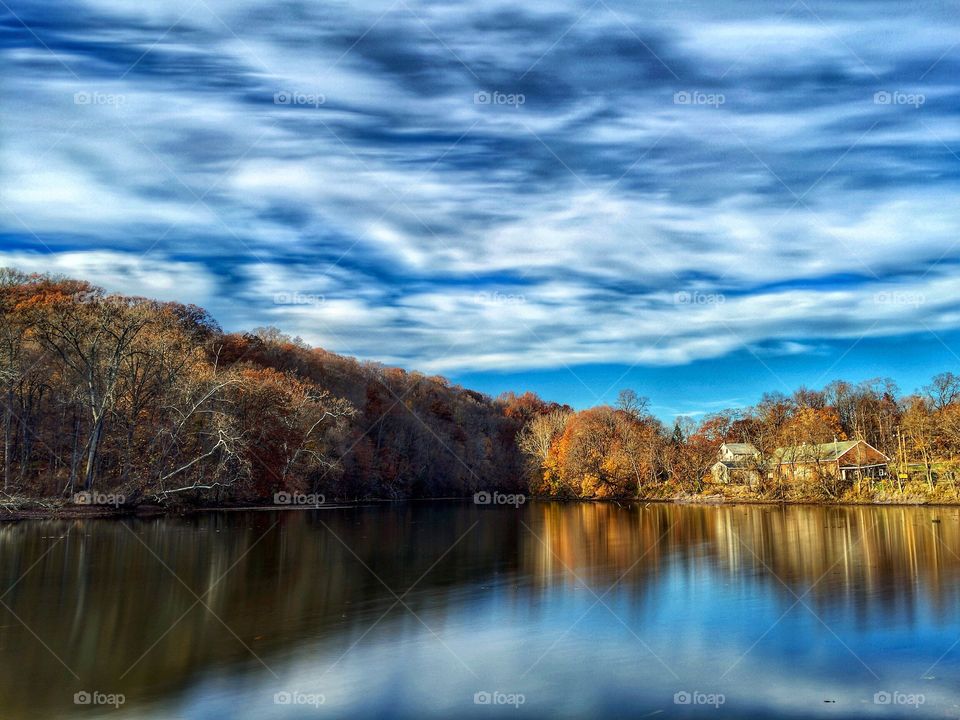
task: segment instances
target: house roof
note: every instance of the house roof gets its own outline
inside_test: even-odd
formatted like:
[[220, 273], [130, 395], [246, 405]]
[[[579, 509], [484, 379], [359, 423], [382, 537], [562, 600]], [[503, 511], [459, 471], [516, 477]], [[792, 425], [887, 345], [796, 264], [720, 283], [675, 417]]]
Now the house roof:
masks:
[[[818, 444], [808, 444], [778, 448], [773, 452], [773, 460], [778, 463], [835, 462], [845, 454], [861, 443], [874, 450], [870, 445], [860, 440], [849, 440]], [[882, 453], [875, 451], [880, 455], [884, 457]]]
[[759, 452], [755, 446], [750, 443], [724, 443], [723, 447], [728, 450], [733, 454], [738, 455], [755, 455]]

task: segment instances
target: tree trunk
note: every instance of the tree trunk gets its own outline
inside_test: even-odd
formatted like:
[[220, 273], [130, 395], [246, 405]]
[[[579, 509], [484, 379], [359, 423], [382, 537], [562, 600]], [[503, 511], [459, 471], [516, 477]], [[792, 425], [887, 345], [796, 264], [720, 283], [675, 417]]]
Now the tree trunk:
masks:
[[72, 424], [73, 432], [69, 478], [70, 494], [72, 498], [75, 491], [77, 472], [80, 456], [79, 440], [80, 430], [80, 420], [74, 410]]
[[31, 444], [31, 437], [28, 424], [32, 416], [33, 409], [32, 404], [32, 399], [27, 395], [27, 404], [22, 407], [22, 411], [19, 423], [21, 429], [20, 438], [20, 466], [19, 479], [20, 483], [24, 483], [26, 479], [26, 475], [30, 464]]
[[4, 419], [4, 455], [3, 459], [4, 467], [4, 476], [3, 481], [5, 494], [9, 489], [12, 435], [12, 407], [14, 396], [12, 386], [7, 391]]
[[95, 419], [87, 454], [87, 458], [85, 472], [84, 489], [88, 491], [92, 489], [95, 473], [95, 468], [98, 450], [104, 422], [104, 415], [101, 415]]

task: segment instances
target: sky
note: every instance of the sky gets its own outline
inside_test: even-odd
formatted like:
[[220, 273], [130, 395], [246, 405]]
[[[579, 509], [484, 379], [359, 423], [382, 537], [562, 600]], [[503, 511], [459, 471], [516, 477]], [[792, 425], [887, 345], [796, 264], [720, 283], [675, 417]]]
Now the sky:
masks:
[[250, 2], [246, 0], [172, 0], [165, 2], [0, 0], [0, 264], [85, 278], [114, 291], [201, 304], [229, 331], [271, 324], [329, 350], [437, 374], [489, 393], [529, 389], [578, 407], [613, 401], [620, 387], [634, 387], [664, 418], [752, 404], [765, 392], [889, 375], [908, 393], [937, 372], [960, 367], [960, 10], [955, 2], [838, 1], [580, 2]]

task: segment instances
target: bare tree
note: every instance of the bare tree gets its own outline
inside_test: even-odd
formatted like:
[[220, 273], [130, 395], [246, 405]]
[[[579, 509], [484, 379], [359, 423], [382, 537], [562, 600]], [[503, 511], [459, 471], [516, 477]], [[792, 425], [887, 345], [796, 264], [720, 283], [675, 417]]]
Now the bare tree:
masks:
[[93, 289], [80, 301], [61, 292], [49, 293], [36, 298], [31, 305], [31, 316], [36, 338], [42, 346], [56, 355], [84, 388], [84, 402], [91, 423], [86, 444], [86, 462], [84, 476], [84, 489], [93, 488], [99, 451], [106, 419], [116, 400], [116, 390], [123, 365], [129, 361], [136, 348], [135, 340], [153, 318], [146, 301], [103, 295]]
[[532, 459], [539, 467], [548, 457], [551, 445], [556, 437], [563, 429], [567, 420], [571, 414], [562, 410], [555, 410], [548, 413], [536, 416], [524, 426], [518, 436], [518, 443], [521, 451]]
[[649, 413], [650, 402], [647, 397], [638, 395], [634, 390], [627, 388], [619, 391], [616, 407], [631, 416], [638, 421], [642, 419]]
[[942, 410], [960, 398], [960, 378], [950, 372], [944, 372], [933, 377], [931, 383], [923, 388], [924, 393], [931, 402], [935, 410]]

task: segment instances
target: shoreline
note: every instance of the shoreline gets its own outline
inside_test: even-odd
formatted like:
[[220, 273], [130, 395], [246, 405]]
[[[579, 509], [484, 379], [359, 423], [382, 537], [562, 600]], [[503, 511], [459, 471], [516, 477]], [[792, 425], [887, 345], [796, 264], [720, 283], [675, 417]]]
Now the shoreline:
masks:
[[[183, 516], [211, 512], [270, 511], [290, 511], [333, 510], [367, 506], [381, 503], [404, 502], [408, 500], [396, 500], [375, 499], [371, 500], [334, 502], [319, 505], [302, 505], [290, 506], [259, 503], [219, 505], [183, 505], [166, 507], [150, 504], [145, 504], [134, 506], [88, 506], [65, 503], [48, 507], [25, 507], [12, 509], [4, 506], [5, 512], [0, 515], [0, 523], [33, 520], [115, 519], [128, 518], [149, 518], [175, 516]], [[37, 501], [25, 501], [26, 504]]]
[[[0, 523], [36, 520], [52, 520], [152, 518], [219, 512], [264, 512], [273, 511], [296, 512], [324, 510], [338, 510], [388, 504], [426, 502], [472, 502], [472, 496], [456, 497], [386, 499], [381, 498], [326, 503], [319, 505], [279, 505], [259, 503], [216, 505], [189, 505], [165, 507], [149, 504], [134, 506], [85, 506], [65, 503], [48, 507], [21, 507], [12, 509], [4, 506], [5, 512], [0, 513]], [[893, 501], [842, 500], [834, 501], [804, 500], [776, 500], [757, 498], [726, 497], [715, 495], [690, 495], [686, 496], [619, 499], [566, 499], [547, 496], [528, 496], [525, 502], [554, 502], [566, 504], [580, 503], [613, 504], [620, 506], [660, 504], [713, 506], [759, 505], [766, 506], [869, 507], [931, 507], [960, 508], [960, 502], [929, 501], [915, 498]], [[39, 501], [25, 500], [25, 506]]]

